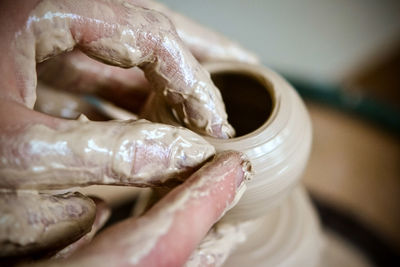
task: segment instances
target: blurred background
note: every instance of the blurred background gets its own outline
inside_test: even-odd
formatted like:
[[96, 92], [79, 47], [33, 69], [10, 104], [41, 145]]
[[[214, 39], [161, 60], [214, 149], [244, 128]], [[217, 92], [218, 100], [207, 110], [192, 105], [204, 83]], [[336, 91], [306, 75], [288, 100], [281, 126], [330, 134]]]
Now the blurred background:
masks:
[[310, 161], [303, 180], [311, 194], [325, 228], [329, 250], [323, 255], [326, 260], [323, 266], [400, 266], [399, 256], [400, 246], [400, 44], [400, 0], [347, 0], [283, 0], [279, 1], [265, 0], [243, 0], [195, 1], [161, 0], [169, 7], [199, 22], [224, 34], [258, 55], [263, 64], [277, 71], [289, 80], [304, 98], [313, 121], [314, 141]]

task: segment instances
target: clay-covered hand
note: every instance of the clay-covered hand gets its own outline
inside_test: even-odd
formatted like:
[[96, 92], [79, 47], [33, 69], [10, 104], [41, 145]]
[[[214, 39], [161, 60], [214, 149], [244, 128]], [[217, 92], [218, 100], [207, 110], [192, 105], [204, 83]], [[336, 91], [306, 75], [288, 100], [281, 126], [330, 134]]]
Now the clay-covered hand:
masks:
[[[141, 217], [127, 219], [107, 229], [94, 238], [89, 246], [82, 247], [68, 258], [48, 260], [40, 262], [38, 266], [157, 266], [182, 266], [188, 259], [196, 247], [211, 227], [226, 211], [230, 209], [240, 196], [241, 189], [246, 186], [245, 182], [251, 174], [250, 163], [238, 152], [227, 151], [216, 155], [214, 159], [195, 172], [189, 179], [169, 193]], [[79, 206], [78, 198], [75, 202], [76, 216], [78, 211], [82, 212], [83, 206]], [[47, 218], [38, 213], [37, 218], [39, 226], [39, 221]]]
[[[215, 153], [214, 148], [198, 135], [186, 129], [140, 121], [92, 122], [82, 116], [77, 120], [68, 120], [52, 117], [32, 110], [36, 97], [36, 64], [59, 54], [76, 48], [97, 60], [113, 65], [126, 68], [137, 66], [142, 69], [153, 88], [166, 98], [171, 108], [188, 127], [200, 133], [225, 139], [234, 133], [228, 122], [220, 94], [211, 81], [209, 75], [194, 58], [178, 36], [172, 23], [165, 15], [128, 1], [60, 0], [14, 1], [8, 0], [0, 3], [0, 27], [2, 59], [0, 63], [0, 168], [0, 201], [1, 215], [0, 234], [1, 256], [13, 256], [62, 247], [90, 231], [96, 213], [93, 201], [78, 193], [58, 193], [42, 190], [64, 189], [74, 186], [83, 186], [93, 184], [105, 184], [147, 186], [173, 183], [186, 177], [198, 168]], [[98, 216], [97, 221], [105, 221]]]
[[[170, 14], [182, 26], [180, 31], [198, 58], [207, 59], [211, 57], [252, 61], [254, 57], [217, 34], [206, 30], [193, 23], [189, 24], [184, 18], [153, 2], [148, 3], [124, 1], [97, 1], [93, 0], [75, 1], [57, 1], [44, 0], [40, 1], [31, 1], [22, 8], [14, 8], [19, 5], [14, 1], [3, 2], [2, 35], [5, 42], [2, 45], [3, 51], [8, 51], [3, 62], [8, 62], [4, 67], [9, 80], [15, 80], [19, 82], [12, 84], [13, 90], [7, 97], [28, 107], [33, 107], [35, 100], [36, 76], [35, 68], [36, 64], [75, 47], [91, 57], [111, 65], [127, 68], [137, 66], [143, 70], [146, 77], [157, 93], [165, 97], [172, 110], [187, 127], [199, 133], [212, 136], [226, 138], [233, 135], [234, 131], [228, 122], [220, 94], [207, 73], [198, 63], [180, 39], [171, 21], [162, 13], [136, 5], [154, 6]], [[61, 73], [55, 73], [54, 79], [61, 79]], [[11, 18], [13, 7], [17, 15]], [[193, 29], [193, 34], [187, 34]]]

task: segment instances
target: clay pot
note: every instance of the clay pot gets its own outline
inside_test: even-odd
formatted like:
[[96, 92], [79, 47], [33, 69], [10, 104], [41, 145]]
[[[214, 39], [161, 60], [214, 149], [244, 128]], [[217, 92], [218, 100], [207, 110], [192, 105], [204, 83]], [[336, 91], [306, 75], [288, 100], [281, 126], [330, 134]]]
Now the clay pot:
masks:
[[[305, 167], [310, 151], [312, 133], [310, 119], [304, 105], [296, 91], [280, 76], [267, 68], [260, 66], [234, 62], [211, 62], [204, 65], [211, 74], [213, 81], [220, 90], [225, 103], [229, 121], [237, 131], [237, 137], [226, 140], [205, 137], [218, 151], [229, 150], [238, 150], [245, 153], [252, 163], [255, 174], [246, 191], [237, 205], [225, 215], [231, 220], [246, 220], [256, 218], [264, 214], [283, 200], [296, 185]], [[179, 125], [178, 121], [167, 106], [163, 99], [153, 96], [146, 106], [151, 107], [157, 106], [156, 110], [152, 109], [145, 112], [147, 118], [154, 121], [175, 125]]]

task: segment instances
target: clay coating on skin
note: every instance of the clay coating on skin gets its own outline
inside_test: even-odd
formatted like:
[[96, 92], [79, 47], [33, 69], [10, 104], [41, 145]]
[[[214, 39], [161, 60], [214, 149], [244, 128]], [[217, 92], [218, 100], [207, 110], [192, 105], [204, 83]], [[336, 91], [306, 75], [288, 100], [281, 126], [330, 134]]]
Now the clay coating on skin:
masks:
[[109, 218], [111, 214], [111, 210], [107, 203], [101, 199], [95, 197], [91, 197], [95, 203], [96, 207], [96, 215], [90, 231], [79, 239], [60, 250], [51, 258], [56, 259], [65, 259], [69, 257], [81, 249], [81, 248], [90, 243], [100, 229], [102, 228]]
[[[16, 34], [14, 43], [15, 59], [23, 84], [23, 103], [28, 107], [32, 108], [35, 101], [36, 76], [35, 67], [36, 62], [41, 62], [64, 51], [71, 51], [76, 45], [88, 55], [109, 64], [126, 68], [138, 66], [143, 69], [147, 78], [158, 93], [166, 98], [168, 103], [188, 128], [207, 135], [226, 138], [234, 134], [233, 128], [227, 123], [227, 118], [222, 100], [217, 88], [213, 84], [208, 74], [199, 64], [183, 44], [170, 21], [160, 13], [132, 5], [127, 2], [101, 1], [79, 14], [68, 12], [75, 5], [93, 4], [92, 1], [73, 1], [61, 2], [42, 0], [31, 13], [24, 28]], [[98, 32], [83, 33], [82, 23], [98, 28]]]
[[40, 251], [49, 251], [59, 249], [68, 244], [76, 240], [84, 234], [90, 231], [95, 215], [95, 205], [92, 200], [78, 193], [69, 193], [58, 195], [52, 195], [40, 193], [33, 191], [26, 191], [10, 192], [0, 191], [0, 211], [1, 215], [0, 232], [0, 256], [19, 256]]
[[[181, 230], [177, 217], [182, 213], [187, 215], [187, 211], [199, 208], [206, 208], [203, 212], [208, 211], [216, 215], [227, 211], [237, 199], [237, 191], [241, 191], [246, 186], [247, 180], [251, 178], [252, 171], [250, 163], [243, 154], [233, 151], [227, 151], [218, 154], [191, 176], [182, 188], [177, 188], [154, 206], [143, 216], [136, 219], [124, 221], [118, 225], [119, 229], [113, 228], [106, 230], [98, 236], [95, 243], [74, 255], [69, 261], [54, 261], [46, 262], [44, 266], [68, 266], [76, 264], [83, 266], [106, 266], [110, 262], [124, 266], [137, 264], [147, 257], [154, 256], [153, 251], [163, 238], [168, 235], [171, 231], [179, 235]], [[205, 199], [210, 200], [215, 199], [222, 191], [229, 193], [229, 197], [210, 208], [205, 207]], [[110, 233], [114, 237], [113, 250], [109, 249]], [[219, 218], [215, 216], [207, 223], [211, 226]], [[126, 229], [131, 229], [133, 227], [141, 230], [127, 233]], [[206, 206], [213, 204], [208, 202]], [[202, 230], [207, 231], [207, 227]], [[103, 262], [106, 257], [107, 262]]]
[[72, 121], [57, 129], [53, 129], [44, 125], [35, 124], [21, 131], [17, 138], [11, 138], [7, 136], [0, 136], [2, 142], [13, 139], [13, 143], [1, 148], [0, 176], [4, 177], [0, 181], [0, 188], [7, 189], [56, 189], [95, 184], [132, 185], [143, 187], [166, 184], [172, 179], [182, 179], [192, 172], [202, 163], [215, 153], [214, 148], [206, 142], [201, 137], [187, 129], [152, 123], [144, 120], [134, 121], [119, 121], [93, 122], [83, 117], [77, 121]]

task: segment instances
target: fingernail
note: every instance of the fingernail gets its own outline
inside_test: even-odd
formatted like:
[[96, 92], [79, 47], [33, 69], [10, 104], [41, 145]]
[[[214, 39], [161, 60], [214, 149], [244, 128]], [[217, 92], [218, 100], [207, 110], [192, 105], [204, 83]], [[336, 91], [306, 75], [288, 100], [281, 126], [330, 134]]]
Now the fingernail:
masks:
[[223, 123], [221, 127], [221, 134], [223, 139], [226, 139], [231, 138], [235, 136], [235, 131], [233, 127], [228, 123]]
[[227, 139], [231, 138], [235, 136], [235, 131], [234, 129], [229, 123], [225, 122], [221, 124], [216, 124], [213, 126], [212, 127], [208, 133], [210, 136], [221, 139]]
[[250, 181], [254, 174], [251, 163], [248, 158], [245, 154], [241, 153], [241, 167], [243, 174], [244, 175], [238, 175], [236, 179], [236, 185], [238, 189], [240, 187], [242, 183], [246, 183], [246, 182]]
[[241, 156], [240, 154], [241, 163], [240, 163], [242, 171], [242, 174], [236, 176], [236, 191], [235, 196], [231, 203], [230, 204], [225, 210], [223, 214], [224, 214], [238, 203], [241, 198], [245, 192], [247, 188], [247, 182], [252, 178], [253, 174], [252, 166], [246, 155], [240, 152]]

